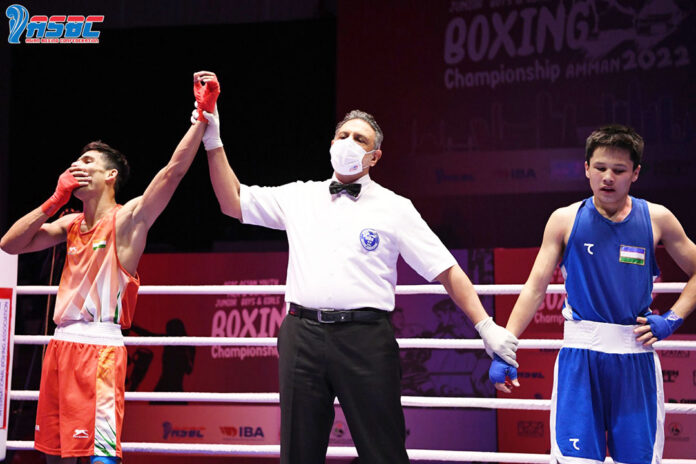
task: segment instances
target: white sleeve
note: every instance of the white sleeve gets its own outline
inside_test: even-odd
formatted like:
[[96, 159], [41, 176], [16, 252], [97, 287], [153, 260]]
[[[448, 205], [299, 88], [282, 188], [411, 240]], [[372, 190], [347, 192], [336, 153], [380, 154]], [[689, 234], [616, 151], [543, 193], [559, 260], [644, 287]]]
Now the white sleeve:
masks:
[[240, 200], [243, 223], [262, 226], [275, 229], [286, 230], [286, 208], [292, 202], [293, 184], [288, 184], [277, 187], [270, 187], [248, 186], [242, 184], [240, 187]]
[[398, 235], [399, 251], [406, 263], [429, 282], [433, 281], [437, 276], [457, 263], [455, 258], [433, 231], [429, 227], [409, 200], [405, 200], [405, 207], [401, 208], [400, 226]]

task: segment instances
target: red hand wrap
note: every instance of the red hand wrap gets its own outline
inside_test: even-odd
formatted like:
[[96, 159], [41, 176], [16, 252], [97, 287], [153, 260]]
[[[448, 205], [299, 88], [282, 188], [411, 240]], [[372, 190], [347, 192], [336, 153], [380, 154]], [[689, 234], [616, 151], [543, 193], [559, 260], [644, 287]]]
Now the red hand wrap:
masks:
[[203, 115], [203, 111], [214, 113], [216, 101], [220, 93], [220, 85], [216, 78], [209, 81], [204, 86], [198, 81], [194, 83], [194, 95], [197, 103], [198, 113], [198, 121], [207, 121]]
[[67, 169], [59, 178], [56, 189], [52, 196], [41, 205], [41, 209], [48, 217], [52, 216], [64, 205], [68, 202], [73, 190], [79, 187], [79, 183], [71, 173]]

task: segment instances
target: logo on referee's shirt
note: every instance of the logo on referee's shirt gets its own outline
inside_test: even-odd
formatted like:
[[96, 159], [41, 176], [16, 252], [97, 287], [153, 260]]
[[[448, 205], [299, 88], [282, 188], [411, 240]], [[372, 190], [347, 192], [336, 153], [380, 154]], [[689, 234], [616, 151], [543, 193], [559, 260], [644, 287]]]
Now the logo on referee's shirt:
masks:
[[363, 229], [360, 233], [360, 240], [361, 244], [366, 251], [371, 251], [375, 250], [378, 246], [380, 241], [379, 235], [376, 230], [370, 229]]

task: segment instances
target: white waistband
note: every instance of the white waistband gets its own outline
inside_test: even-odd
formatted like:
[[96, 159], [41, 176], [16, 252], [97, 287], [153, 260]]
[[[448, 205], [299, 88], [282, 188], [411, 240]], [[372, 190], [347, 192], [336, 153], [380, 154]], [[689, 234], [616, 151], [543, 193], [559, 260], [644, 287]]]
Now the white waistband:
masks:
[[636, 342], [636, 334], [632, 331], [637, 325], [622, 325], [589, 321], [565, 321], [564, 326], [564, 336], [563, 347], [587, 349], [601, 352], [621, 354], [629, 353], [654, 352], [653, 346], [645, 346], [640, 342]]
[[116, 346], [124, 346], [122, 333], [120, 325], [107, 322], [96, 322], [76, 321], [56, 327], [54, 335], [55, 339], [64, 341], [97, 345]]

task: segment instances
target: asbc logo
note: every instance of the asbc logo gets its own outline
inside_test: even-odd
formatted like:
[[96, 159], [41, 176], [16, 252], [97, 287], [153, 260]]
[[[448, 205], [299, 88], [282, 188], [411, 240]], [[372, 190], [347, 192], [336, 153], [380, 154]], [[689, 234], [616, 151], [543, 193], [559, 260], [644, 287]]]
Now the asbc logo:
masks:
[[61, 14], [48, 16], [44, 15], [35, 15], [30, 17], [27, 8], [18, 4], [13, 4], [6, 9], [6, 15], [9, 20], [9, 30], [8, 43], [13, 44], [21, 44], [20, 40], [24, 34], [24, 43], [29, 44], [88, 44], [99, 43], [100, 31], [94, 29], [94, 24], [104, 22], [104, 15], [67, 15]]

